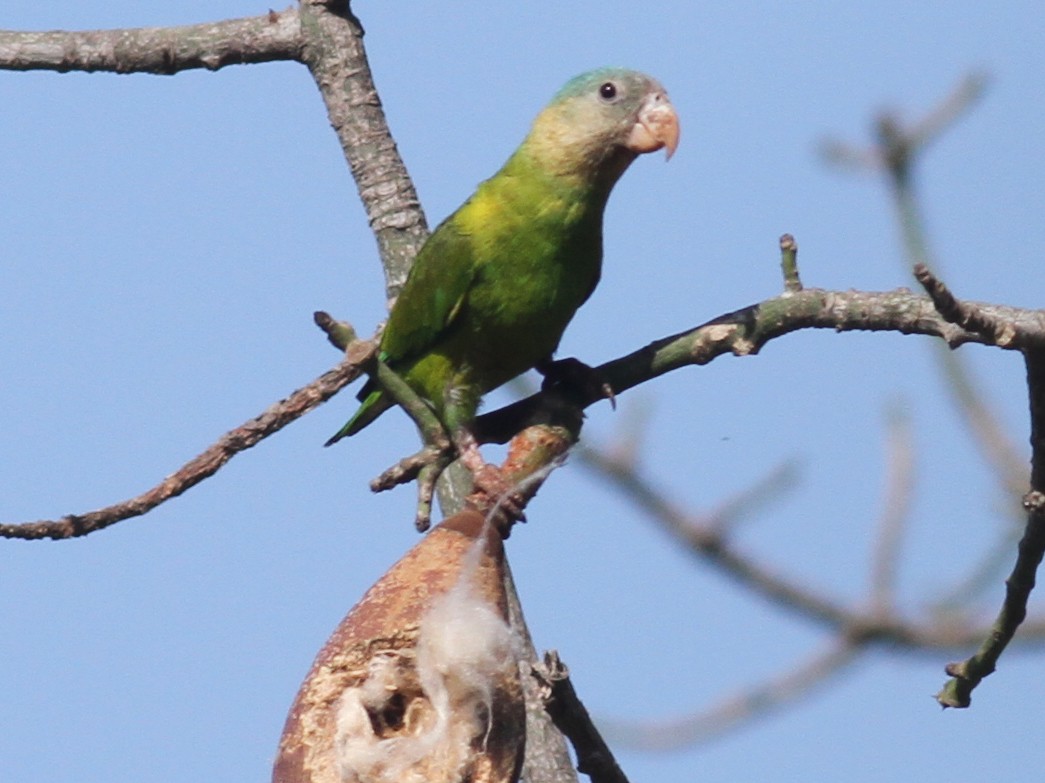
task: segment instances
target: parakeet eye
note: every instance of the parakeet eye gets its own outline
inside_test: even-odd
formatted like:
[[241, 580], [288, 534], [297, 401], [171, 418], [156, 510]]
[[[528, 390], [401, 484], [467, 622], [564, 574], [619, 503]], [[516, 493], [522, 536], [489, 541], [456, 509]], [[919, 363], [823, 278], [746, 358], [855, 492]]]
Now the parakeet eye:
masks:
[[603, 100], [610, 101], [614, 99], [617, 95], [617, 88], [615, 84], [611, 82], [604, 82], [599, 88], [599, 95]]

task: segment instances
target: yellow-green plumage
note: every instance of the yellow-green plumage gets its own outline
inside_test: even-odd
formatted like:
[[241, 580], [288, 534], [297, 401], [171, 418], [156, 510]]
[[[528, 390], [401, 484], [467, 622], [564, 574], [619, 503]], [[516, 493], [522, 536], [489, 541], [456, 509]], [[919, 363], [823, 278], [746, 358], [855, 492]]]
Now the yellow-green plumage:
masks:
[[[661, 87], [648, 76], [620, 69], [603, 69], [579, 76], [566, 85], [536, 120], [524, 142], [495, 176], [480, 185], [470, 199], [440, 225], [423, 246], [389, 318], [381, 342], [380, 357], [432, 406], [452, 433], [474, 419], [481, 395], [552, 356], [568, 323], [599, 281], [602, 253], [602, 214], [612, 186], [638, 153], [667, 146], [670, 154], [677, 140], [676, 116]], [[327, 444], [359, 431], [391, 405], [372, 380], [358, 394], [363, 403], [353, 418]], [[640, 120], [640, 113], [654, 110], [654, 121]]]

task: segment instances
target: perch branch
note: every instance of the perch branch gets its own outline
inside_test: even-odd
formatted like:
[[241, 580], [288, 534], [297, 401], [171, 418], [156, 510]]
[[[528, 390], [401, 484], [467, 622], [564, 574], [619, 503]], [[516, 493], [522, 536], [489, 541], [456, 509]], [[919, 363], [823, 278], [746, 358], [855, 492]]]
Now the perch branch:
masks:
[[[842, 292], [808, 288], [785, 294], [719, 317], [693, 329], [652, 343], [632, 353], [595, 368], [595, 372], [607, 381], [618, 395], [646, 381], [682, 367], [706, 364], [723, 355], [747, 356], [756, 354], [767, 342], [794, 331], [811, 328], [840, 331], [887, 331], [940, 337], [953, 347], [969, 342], [993, 344], [986, 336], [966, 331], [942, 318], [927, 297], [916, 296], [906, 289], [877, 293], [850, 291]], [[539, 416], [542, 405], [547, 404], [547, 393], [542, 392], [478, 417], [476, 434], [482, 442], [505, 443], [519, 428], [518, 423]], [[985, 304], [977, 306], [989, 315], [1012, 322], [1020, 339], [999, 347], [1014, 349], [1021, 347], [1023, 337], [1034, 343], [1045, 333], [1045, 312]], [[583, 408], [604, 398], [593, 390], [580, 403]]]
[[[967, 332], [941, 318], [927, 297], [918, 297], [905, 290], [880, 293], [844, 292], [804, 289], [723, 316], [692, 330], [658, 341], [596, 369], [619, 393], [680, 367], [705, 364], [722, 355], [753, 355], [768, 341], [803, 328], [830, 328], [839, 331], [865, 330], [939, 336], [954, 346], [968, 342], [990, 342], [984, 335]], [[24, 538], [65, 538], [82, 535], [130, 517], [139, 516], [213, 473], [230, 458], [328, 399], [361, 374], [361, 364], [370, 358], [373, 344], [366, 342], [367, 352], [363, 359], [349, 357], [337, 367], [254, 420], [227, 434], [212, 447], [184, 466], [165, 482], [143, 495], [105, 509], [52, 521], [0, 525], [0, 536]], [[484, 442], [505, 442], [526, 426], [579, 417], [577, 409], [554, 392], [542, 392], [479, 418], [476, 427]], [[1033, 336], [1045, 330], [1045, 317], [1041, 312], [983, 304], [983, 311], [1017, 324], [1017, 335]], [[592, 391], [580, 407], [602, 400], [602, 394]], [[1017, 349], [1019, 339], [1004, 348]]]

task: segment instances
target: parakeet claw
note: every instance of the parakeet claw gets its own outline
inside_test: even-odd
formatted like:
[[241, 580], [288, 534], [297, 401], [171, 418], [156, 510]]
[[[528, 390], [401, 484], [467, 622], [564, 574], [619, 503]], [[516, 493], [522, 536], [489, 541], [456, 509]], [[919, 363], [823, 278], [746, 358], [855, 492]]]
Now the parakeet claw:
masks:
[[512, 521], [525, 522], [524, 506], [525, 502], [511, 482], [507, 480], [499, 468], [486, 462], [480, 452], [476, 438], [468, 429], [461, 429], [456, 435], [454, 439], [461, 463], [472, 473], [474, 486], [473, 496], [477, 496], [476, 506], [505, 514]]
[[474, 486], [473, 497], [478, 496], [476, 504], [479, 508], [487, 508], [491, 514], [502, 514], [508, 518], [510, 522], [527, 522], [524, 511], [525, 501], [518, 493], [514, 484], [508, 481], [500, 469], [493, 465], [486, 463], [477, 471], [472, 471]]
[[592, 397], [609, 399], [612, 408], [616, 410], [616, 398], [613, 389], [600, 372], [580, 360], [571, 357], [559, 360], [545, 360], [536, 366], [537, 371], [543, 375], [542, 391], [556, 390], [588, 399]]

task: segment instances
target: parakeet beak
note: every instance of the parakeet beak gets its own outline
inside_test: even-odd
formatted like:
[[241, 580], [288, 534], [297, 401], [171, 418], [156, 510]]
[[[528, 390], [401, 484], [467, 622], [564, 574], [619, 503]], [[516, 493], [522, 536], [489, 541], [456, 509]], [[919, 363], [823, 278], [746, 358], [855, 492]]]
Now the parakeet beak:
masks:
[[656, 151], [662, 148], [666, 148], [666, 159], [670, 158], [677, 148], [679, 137], [679, 123], [676, 111], [664, 92], [654, 92], [647, 97], [639, 111], [636, 122], [627, 139], [625, 146], [629, 149], [640, 154]]

